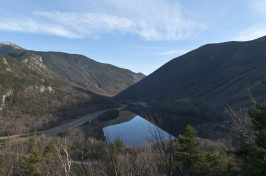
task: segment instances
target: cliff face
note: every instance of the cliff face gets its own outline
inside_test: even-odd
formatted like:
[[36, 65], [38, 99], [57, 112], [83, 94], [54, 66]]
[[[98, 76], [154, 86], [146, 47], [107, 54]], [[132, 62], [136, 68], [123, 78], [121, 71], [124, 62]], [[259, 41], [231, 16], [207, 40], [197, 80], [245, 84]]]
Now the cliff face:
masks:
[[3, 59], [3, 63], [6, 67], [6, 71], [11, 72], [12, 71], [8, 63], [4, 57], [1, 59]]
[[13, 90], [8, 90], [7, 93], [2, 96], [2, 102], [0, 107], [0, 111], [3, 110], [3, 109], [5, 105], [5, 101], [7, 97], [12, 95], [13, 94]]
[[46, 66], [43, 64], [42, 57], [38, 55], [30, 53], [26, 54], [29, 56], [24, 56], [24, 58], [21, 62], [27, 65], [30, 69], [35, 70], [41, 72], [42, 70], [46, 70]]

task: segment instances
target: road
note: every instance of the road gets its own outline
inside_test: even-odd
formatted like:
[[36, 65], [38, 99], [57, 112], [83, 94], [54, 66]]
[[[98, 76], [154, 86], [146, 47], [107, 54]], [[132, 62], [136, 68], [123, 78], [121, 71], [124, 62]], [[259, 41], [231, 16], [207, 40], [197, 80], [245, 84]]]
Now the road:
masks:
[[106, 112], [108, 110], [104, 110], [104, 111], [93, 113], [95, 114], [91, 114], [82, 118], [63, 125], [59, 126], [56, 127], [45, 131], [41, 131], [40, 133], [47, 136], [54, 136], [60, 133], [62, 133], [66, 132], [68, 128], [72, 128], [82, 125], [88, 121], [90, 122], [91, 121], [100, 115]]
[[[42, 134], [42, 135], [53, 136], [54, 136], [60, 133], [66, 132], [68, 128], [73, 128], [82, 125], [88, 121], [90, 122], [96, 118], [100, 115], [104, 113], [109, 110], [114, 110], [112, 109], [109, 109], [105, 110], [88, 115], [80, 119], [55, 127], [48, 130], [38, 132]], [[9, 140], [9, 142], [13, 144], [15, 143], [19, 143], [30, 139], [32, 137], [25, 134], [16, 134], [18, 135], [0, 137], [0, 150], [1, 148], [1, 141]], [[122, 104], [117, 108], [115, 109], [121, 111], [128, 106], [125, 106], [127, 105]]]
[[[60, 133], [62, 133], [66, 132], [69, 127], [69, 129], [82, 125], [88, 121], [90, 122], [96, 118], [100, 115], [108, 111], [113, 109], [108, 109], [103, 111], [102, 111], [91, 114], [82, 118], [60, 126], [44, 131], [41, 131], [40, 133], [47, 136], [54, 136]], [[121, 111], [122, 110], [127, 107], [125, 106], [127, 105], [122, 104], [121, 105], [117, 110]]]

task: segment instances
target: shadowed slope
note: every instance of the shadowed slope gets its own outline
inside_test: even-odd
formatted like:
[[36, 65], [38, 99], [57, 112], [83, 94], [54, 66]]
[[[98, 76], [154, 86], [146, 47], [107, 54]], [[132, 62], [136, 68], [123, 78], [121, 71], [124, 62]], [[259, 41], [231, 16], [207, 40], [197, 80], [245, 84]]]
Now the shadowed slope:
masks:
[[144, 101], [155, 105], [156, 104], [171, 106], [180, 109], [189, 107], [191, 109], [199, 107], [212, 109], [222, 109], [227, 104], [241, 106], [250, 103], [250, 99], [248, 96], [248, 89], [257, 100], [266, 100], [265, 85], [261, 80], [266, 74], [266, 36], [256, 40], [245, 42], [228, 42], [216, 44], [211, 44], [205, 45], [186, 54], [170, 61], [148, 76], [141, 81], [117, 95], [116, 99], [127, 101]]

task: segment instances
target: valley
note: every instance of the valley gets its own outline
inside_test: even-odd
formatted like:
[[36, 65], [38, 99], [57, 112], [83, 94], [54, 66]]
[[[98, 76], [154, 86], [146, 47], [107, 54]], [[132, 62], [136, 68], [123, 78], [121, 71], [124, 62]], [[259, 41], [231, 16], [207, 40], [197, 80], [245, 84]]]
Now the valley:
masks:
[[[240, 130], [246, 131], [250, 126], [253, 111], [264, 112], [263, 107], [253, 105], [254, 101], [265, 102], [266, 98], [265, 89], [265, 57], [266, 37], [246, 42], [228, 42], [216, 44], [207, 44], [184, 55], [173, 59], [148, 76], [108, 64], [103, 64], [81, 55], [56, 52], [44, 52], [27, 50], [14, 44], [6, 42], [0, 42], [0, 127], [0, 136], [1, 150], [6, 151], [10, 145], [12, 151], [5, 153], [12, 155], [16, 149], [22, 163], [28, 161], [24, 156], [27, 152], [31, 152], [30, 156], [37, 155], [37, 151], [44, 151], [39, 156], [47, 159], [44, 153], [54, 151], [53, 158], [59, 150], [65, 152], [67, 163], [74, 163], [78, 168], [83, 162], [87, 165], [94, 164], [100, 167], [98, 162], [113, 162], [113, 167], [105, 172], [114, 172], [118, 169], [113, 160], [115, 158], [117, 162], [121, 162], [119, 158], [128, 157], [139, 157], [148, 153], [151, 156], [144, 165], [148, 168], [153, 168], [148, 163], [153, 163], [163, 168], [168, 165], [165, 169], [156, 171], [156, 175], [169, 172], [181, 172], [174, 167], [173, 161], [180, 154], [174, 152], [184, 150], [177, 147], [184, 145], [184, 139], [195, 143], [198, 157], [204, 157], [204, 164], [209, 164], [208, 157], [213, 156], [220, 164], [221, 173], [229, 173], [238, 172], [235, 165], [231, 168], [230, 164], [235, 163], [236, 155], [232, 158], [222, 151], [238, 147]], [[71, 147], [72, 152], [70, 157], [67, 149], [63, 147]], [[155, 157], [160, 158], [155, 162], [151, 162]], [[87, 172], [84, 166], [81, 172]], [[215, 147], [219, 151], [213, 150], [211, 146]], [[60, 153], [59, 160], [63, 160]], [[244, 109], [242, 115], [240, 109]], [[122, 172], [128, 172], [125, 168]], [[238, 126], [243, 123], [244, 127]], [[66, 145], [66, 140], [70, 141]]]
[[[112, 100], [108, 96], [114, 95], [143, 78], [144, 75], [134, 73], [128, 70], [119, 68], [108, 64], [102, 64], [92, 60], [84, 56], [76, 55], [72, 55], [64, 53], [46, 53], [42, 52], [42, 56], [37, 55], [35, 51], [29, 51], [8, 42], [2, 42], [0, 45], [0, 68], [0, 95], [1, 99], [0, 122], [1, 127], [0, 132], [0, 136], [28, 133], [34, 130], [42, 131], [49, 128], [54, 127], [76, 118], [99, 111], [119, 107], [119, 103]], [[90, 65], [90, 68], [79, 69], [80, 65]]]
[[266, 0], [217, 1], [209, 0], [194, 1], [176, 0], [95, 0], [47, 0], [43, 1], [25, 0], [0, 0], [0, 176], [266, 176]]
[[[252, 41], [242, 42], [228, 42], [217, 44], [208, 44], [170, 61], [151, 74], [146, 77], [142, 74], [136, 73], [107, 64], [100, 63], [81, 55], [56, 52], [48, 52], [30, 51], [11, 43], [1, 42], [1, 56], [2, 62], [1, 83], [2, 87], [1, 92], [2, 97], [0, 121], [3, 127], [0, 132], [3, 136], [31, 132], [35, 130], [41, 131], [65, 124], [67, 122], [98, 111], [103, 112], [107, 109], [118, 107], [121, 101], [129, 106], [128, 110], [143, 117], [151, 116], [156, 124], [161, 123], [160, 127], [173, 136], [177, 136], [182, 133], [187, 124], [191, 124], [198, 129], [208, 126], [211, 128], [227, 121], [225, 106], [229, 106], [233, 108], [240, 108], [253, 104], [248, 95], [249, 93], [258, 101], [265, 101], [263, 78], [266, 74], [263, 59], [265, 55], [263, 48], [266, 43], [265, 36]], [[200, 130], [200, 136], [214, 136], [211, 138], [218, 138], [205, 131]], [[219, 135], [219, 138], [228, 138], [228, 134]], [[10, 126], [11, 123], [24, 125], [15, 125]], [[9, 120], [4, 120], [5, 115]], [[32, 122], [34, 125], [27, 124]], [[13, 128], [19, 126], [21, 128]]]

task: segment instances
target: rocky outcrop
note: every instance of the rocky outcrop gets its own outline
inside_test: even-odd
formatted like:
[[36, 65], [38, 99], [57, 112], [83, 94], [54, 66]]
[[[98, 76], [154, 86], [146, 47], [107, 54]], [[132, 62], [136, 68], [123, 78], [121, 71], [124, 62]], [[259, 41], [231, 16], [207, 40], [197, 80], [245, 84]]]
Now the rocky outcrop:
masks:
[[2, 103], [0, 107], [0, 111], [3, 109], [5, 104], [4, 104], [7, 97], [12, 95], [14, 93], [12, 92], [14, 91], [10, 90], [5, 94], [3, 95], [2, 99]]
[[6, 71], [12, 72], [10, 71], [12, 71], [8, 63], [4, 57], [3, 60], [3, 64], [7, 66]]
[[51, 86], [46, 87], [44, 86], [29, 86], [29, 87], [25, 89], [24, 93], [31, 94], [42, 93], [46, 91], [50, 92], [48, 93], [53, 93], [54, 91]]
[[39, 86], [41, 87], [34, 86], [38, 89], [40, 89], [38, 90], [42, 93], [45, 91], [49, 91], [50, 94], [51, 92], [52, 94], [53, 90], [51, 86], [46, 87], [44, 86]]
[[46, 89], [51, 93], [53, 93], [54, 92], [51, 86], [48, 86]]
[[28, 65], [29, 68], [35, 71], [37, 71], [41, 72], [42, 70], [46, 70], [46, 66], [43, 64], [42, 57], [38, 55], [34, 54], [31, 53], [30, 56], [23, 60], [21, 62]]

